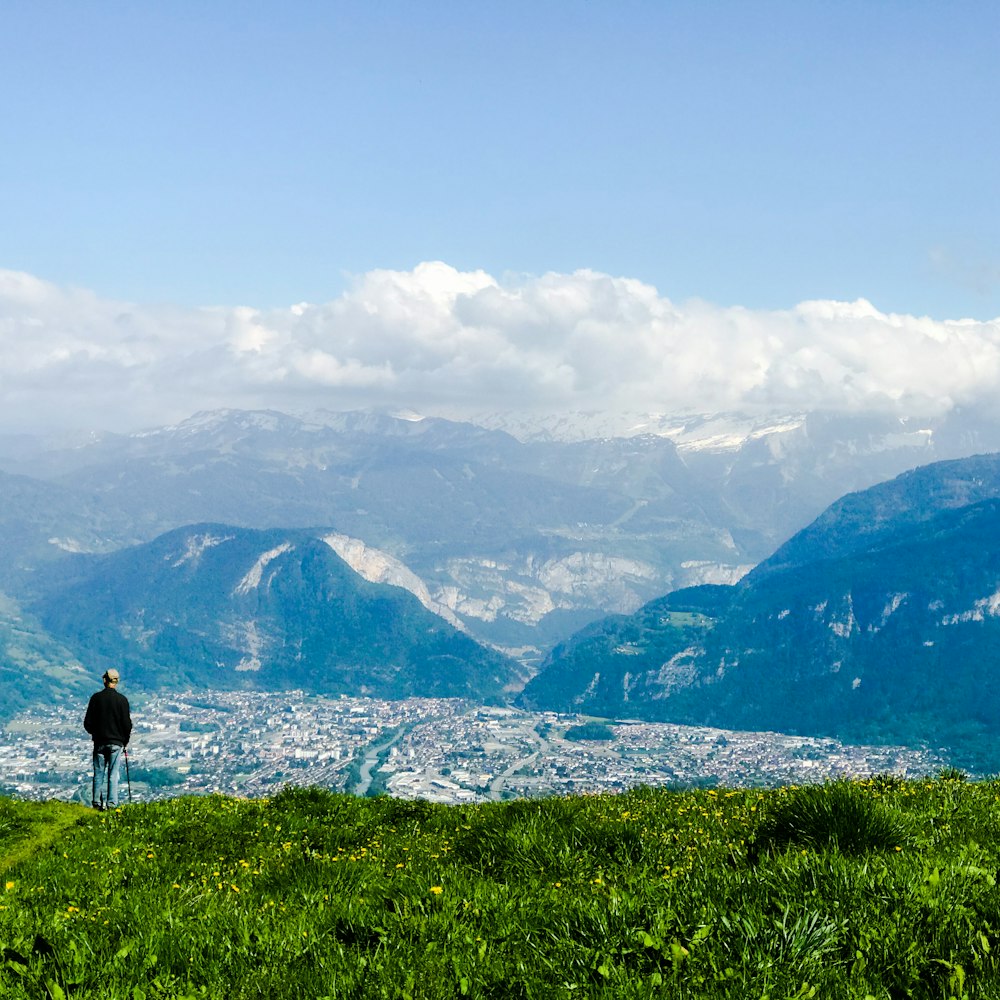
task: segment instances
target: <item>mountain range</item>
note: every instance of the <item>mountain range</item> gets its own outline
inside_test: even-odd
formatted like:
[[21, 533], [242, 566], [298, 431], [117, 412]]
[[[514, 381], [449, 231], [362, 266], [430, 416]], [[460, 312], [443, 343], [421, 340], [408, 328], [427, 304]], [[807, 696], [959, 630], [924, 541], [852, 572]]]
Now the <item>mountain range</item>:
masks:
[[923, 742], [952, 749], [982, 768], [1000, 767], [1000, 754], [992, 748], [1000, 731], [1000, 693], [994, 680], [1000, 663], [1000, 456], [990, 455], [922, 467], [876, 487], [844, 497], [734, 586], [682, 589], [650, 603], [635, 614], [597, 622], [557, 647], [519, 697], [525, 706], [785, 732], [834, 735], [845, 740]]
[[997, 507], [1000, 478], [995, 454], [932, 461], [990, 438], [952, 421], [925, 427], [877, 416], [796, 415], [754, 420], [729, 416], [635, 419], [627, 436], [574, 440], [568, 416], [556, 436], [405, 415], [324, 412], [305, 418], [270, 412], [217, 411], [141, 434], [86, 436], [72, 442], [0, 437], [0, 677], [7, 713], [33, 696], [23, 677], [32, 673], [61, 697], [77, 696], [106, 663], [127, 667], [133, 680], [150, 687], [180, 684], [366, 692], [383, 698], [435, 693], [496, 700], [518, 695], [523, 706], [865, 739], [923, 740], [977, 753], [990, 742], [1000, 716], [988, 691], [1000, 617]]
[[[419, 581], [429, 599], [480, 641], [506, 649], [530, 665], [578, 628], [609, 613], [629, 613], [668, 591], [700, 583], [733, 583], [840, 497], [936, 459], [968, 454], [993, 440], [991, 424], [950, 417], [933, 425], [876, 415], [798, 414], [756, 418], [722, 414], [680, 417], [634, 414], [610, 423], [585, 414], [566, 414], [546, 425], [491, 416], [493, 429], [434, 418], [361, 412], [320, 412], [302, 418], [274, 412], [224, 410], [199, 414], [177, 425], [129, 435], [87, 435], [60, 440], [0, 437], [0, 589], [16, 597], [29, 590], [35, 570], [69, 552], [109, 553], [185, 525], [212, 522], [250, 528], [323, 528], [344, 538], [344, 556], [360, 571], [380, 560], [399, 568], [398, 580]], [[622, 436], [585, 438], [586, 434], [603, 428]]]

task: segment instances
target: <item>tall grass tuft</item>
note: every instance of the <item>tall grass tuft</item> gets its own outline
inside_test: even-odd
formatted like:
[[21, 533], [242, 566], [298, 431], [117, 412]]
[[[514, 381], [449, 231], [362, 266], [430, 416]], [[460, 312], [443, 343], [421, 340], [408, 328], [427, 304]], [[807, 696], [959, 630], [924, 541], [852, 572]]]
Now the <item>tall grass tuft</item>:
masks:
[[861, 854], [868, 851], [884, 850], [902, 846], [910, 841], [910, 831], [902, 815], [874, 798], [869, 790], [862, 785], [842, 780], [820, 785], [807, 785], [791, 789], [774, 803], [758, 829], [755, 839], [756, 853], [797, 845], [805, 848], [822, 849], [835, 849], [847, 854]]
[[555, 879], [571, 877], [582, 869], [593, 868], [595, 858], [612, 863], [639, 863], [645, 847], [641, 835], [627, 824], [604, 817], [596, 820], [586, 798], [571, 798], [531, 800], [483, 806], [473, 822], [456, 843], [456, 856], [482, 875], [498, 879], [517, 879], [527, 874]]

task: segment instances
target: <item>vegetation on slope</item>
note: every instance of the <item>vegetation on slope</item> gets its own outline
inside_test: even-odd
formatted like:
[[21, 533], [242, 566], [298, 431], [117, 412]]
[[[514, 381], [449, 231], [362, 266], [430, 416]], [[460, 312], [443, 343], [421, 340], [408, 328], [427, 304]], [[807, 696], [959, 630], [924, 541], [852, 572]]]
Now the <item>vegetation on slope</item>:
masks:
[[651, 602], [629, 617], [618, 616], [593, 624], [555, 649], [519, 697], [524, 707], [742, 729], [831, 737], [854, 743], [884, 743], [941, 748], [956, 764], [981, 774], [999, 771], [1000, 699], [994, 676], [1000, 649], [1000, 499], [992, 498], [918, 517], [908, 510], [898, 526], [884, 516], [878, 531], [858, 532], [852, 549], [847, 542], [857, 525], [853, 517], [841, 532], [837, 522], [804, 532], [736, 586], [690, 588]]
[[1000, 997], [1000, 893], [1000, 783], [966, 783], [954, 776], [913, 784], [891, 779], [769, 791], [633, 791], [627, 794], [458, 807], [288, 789], [269, 801], [186, 797], [97, 815], [77, 807], [0, 800], [0, 995], [11, 998], [142, 1000], [155, 998], [584, 997], [799, 998]]
[[665, 710], [665, 702], [658, 704], [655, 699], [662, 696], [661, 671], [673, 658], [703, 644], [705, 637], [732, 602], [735, 587], [704, 585], [673, 592], [648, 603], [630, 616], [615, 615], [590, 624], [550, 652], [538, 674], [529, 682], [516, 700], [522, 707], [567, 712], [579, 711], [611, 717], [659, 717]]
[[42, 697], [48, 702], [83, 702], [92, 691], [93, 677], [67, 648], [46, 634], [38, 622], [5, 593], [0, 592], [0, 720], [6, 721]]
[[38, 587], [40, 595], [32, 607], [50, 634], [100, 670], [114, 664], [145, 689], [175, 689], [187, 686], [271, 689], [298, 687], [325, 693], [368, 693], [381, 697], [468, 697], [487, 702], [505, 700], [504, 688], [516, 680], [520, 672], [507, 656], [481, 645], [422, 606], [414, 595], [399, 587], [373, 583], [356, 574], [315, 532], [245, 529], [219, 524], [202, 524], [170, 532], [148, 543], [104, 556], [78, 556], [72, 574], [65, 563]]

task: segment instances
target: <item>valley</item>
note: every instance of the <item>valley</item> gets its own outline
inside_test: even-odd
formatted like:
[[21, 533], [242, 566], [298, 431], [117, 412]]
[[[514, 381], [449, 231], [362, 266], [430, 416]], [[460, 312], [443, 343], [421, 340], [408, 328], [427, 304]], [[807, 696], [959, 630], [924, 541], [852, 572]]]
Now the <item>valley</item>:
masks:
[[[313, 785], [360, 794], [387, 793], [396, 798], [455, 803], [620, 791], [640, 785], [676, 787], [754, 787], [879, 774], [918, 777], [936, 773], [948, 763], [945, 755], [931, 748], [847, 745], [835, 740], [624, 720], [607, 725], [606, 740], [572, 739], [586, 717], [476, 705], [456, 699], [409, 699], [401, 701], [344, 697], [324, 698], [297, 691], [268, 693], [186, 691], [144, 698], [134, 711], [135, 729], [128, 756], [134, 801], [217, 793], [247, 797], [268, 797], [285, 785]], [[39, 707], [21, 713], [1, 731], [6, 752], [0, 763], [0, 790], [20, 797], [90, 803], [89, 743], [80, 725], [80, 707]]]
[[[954, 414], [925, 426], [873, 414], [635, 419], [620, 437], [586, 438], [586, 421], [529, 431], [375, 412], [289, 414], [221, 409], [139, 434], [67, 440], [18, 439], [18, 449], [0, 453], [0, 676], [1, 718], [9, 721], [40, 704], [68, 712], [107, 664], [122, 667], [141, 705], [199, 690], [214, 698], [261, 699], [294, 689], [310, 699], [371, 699], [388, 707], [354, 740], [316, 730], [308, 739], [329, 749], [273, 768], [260, 745], [226, 781], [258, 790], [305, 769], [333, 787], [449, 797], [530, 795], [586, 788], [626, 787], [644, 773], [659, 783], [705, 781], [797, 780], [810, 769], [784, 763], [806, 752], [798, 742], [767, 758], [777, 739], [670, 736], [670, 732], [785, 733], [791, 741], [812, 740], [835, 772], [839, 745], [933, 747], [936, 758], [985, 774], [1000, 766], [993, 749], [1000, 713], [990, 678], [1000, 650], [1000, 615], [996, 615], [1000, 458], [968, 452], [994, 440], [993, 424]], [[621, 725], [605, 747], [559, 737], [570, 717], [619, 719], [651, 727], [646, 757], [630, 750]], [[459, 703], [512, 720], [503, 739], [473, 732], [470, 710], [449, 708], [435, 721], [397, 706]], [[213, 761], [195, 756], [178, 789], [210, 791]], [[503, 746], [466, 761], [433, 754], [432, 746]]]

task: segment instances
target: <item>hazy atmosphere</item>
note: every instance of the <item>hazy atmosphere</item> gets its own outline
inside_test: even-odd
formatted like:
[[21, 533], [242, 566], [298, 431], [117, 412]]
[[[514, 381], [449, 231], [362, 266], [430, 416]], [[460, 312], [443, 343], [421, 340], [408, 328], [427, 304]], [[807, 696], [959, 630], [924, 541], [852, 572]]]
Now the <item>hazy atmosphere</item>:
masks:
[[1000, 386], [1000, 145], [992, 111], [1000, 99], [994, 47], [1000, 12], [988, 3], [641, 3], [555, 3], [466, 5], [385, 3], [131, 6], [62, 3], [8, 6], [0, 51], [3, 223], [0, 227], [0, 422], [9, 430], [59, 426], [137, 429], [214, 407], [345, 408], [379, 406], [461, 416], [492, 410], [628, 409], [661, 411], [872, 409], [917, 416], [993, 406]]

